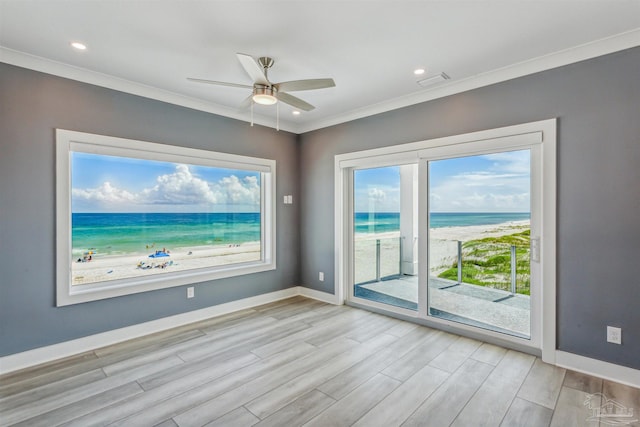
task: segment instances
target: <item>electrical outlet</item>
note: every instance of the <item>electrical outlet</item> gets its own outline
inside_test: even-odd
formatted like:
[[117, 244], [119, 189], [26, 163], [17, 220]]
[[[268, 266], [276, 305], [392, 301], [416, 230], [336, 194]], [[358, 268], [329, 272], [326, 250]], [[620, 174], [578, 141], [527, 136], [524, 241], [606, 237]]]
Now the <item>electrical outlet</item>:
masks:
[[621, 328], [609, 326], [607, 326], [607, 342], [617, 344], [621, 344], [621, 335], [622, 333]]
[[193, 298], [194, 296], [194, 287], [188, 287], [187, 290], [187, 298]]
[[323, 272], [319, 272], [319, 281], [324, 281], [324, 274]]

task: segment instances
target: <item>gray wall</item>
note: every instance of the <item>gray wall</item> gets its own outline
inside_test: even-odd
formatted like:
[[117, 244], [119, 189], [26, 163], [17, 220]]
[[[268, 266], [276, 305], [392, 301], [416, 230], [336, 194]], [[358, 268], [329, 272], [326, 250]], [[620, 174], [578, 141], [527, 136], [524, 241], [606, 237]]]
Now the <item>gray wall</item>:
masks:
[[[280, 204], [283, 194], [299, 195], [298, 143], [295, 135], [205, 113], [7, 65], [0, 63], [0, 356], [6, 355], [214, 305], [299, 285], [299, 207]], [[55, 307], [55, 128], [60, 128], [277, 160], [277, 270], [195, 285], [195, 298], [187, 300], [185, 288], [179, 287], [58, 308]]]
[[[558, 349], [630, 367], [640, 369], [640, 162], [640, 47], [591, 60], [536, 74], [302, 135], [301, 142], [302, 198], [301, 202], [302, 282], [310, 288], [333, 293], [334, 273], [333, 210], [334, 158], [337, 154], [558, 117], [557, 290], [557, 309]], [[624, 344], [620, 346], [605, 343], [606, 324], [622, 327]], [[325, 271], [325, 282], [318, 282], [318, 271]]]

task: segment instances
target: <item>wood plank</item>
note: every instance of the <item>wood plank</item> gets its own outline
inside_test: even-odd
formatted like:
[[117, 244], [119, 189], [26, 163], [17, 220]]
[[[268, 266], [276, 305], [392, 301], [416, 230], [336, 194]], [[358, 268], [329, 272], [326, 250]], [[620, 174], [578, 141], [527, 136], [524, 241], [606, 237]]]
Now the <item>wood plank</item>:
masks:
[[37, 401], [37, 404], [30, 404], [24, 405], [3, 411], [3, 416], [0, 421], [1, 425], [8, 425], [28, 419], [79, 401], [88, 397], [97, 395], [135, 380], [136, 378], [173, 367], [182, 363], [181, 360], [175, 357], [171, 357], [154, 362], [155, 363], [136, 368], [111, 377], [107, 377], [89, 384], [72, 389], [68, 389], [64, 392]]
[[345, 335], [347, 338], [355, 340], [362, 343], [382, 333], [384, 333], [393, 326], [396, 324], [392, 321], [388, 317], [376, 314], [376, 315], [363, 325], [354, 329], [350, 333]]
[[327, 304], [316, 300], [307, 299], [296, 303], [278, 307], [272, 308], [266, 310], [261, 312], [262, 313], [280, 320], [292, 317], [296, 315], [300, 314], [304, 312], [311, 312], [315, 308]]
[[193, 338], [204, 335], [203, 331], [194, 328], [193, 325], [186, 325], [181, 327], [159, 332], [145, 336], [140, 337], [97, 349], [95, 350], [95, 354], [102, 358], [119, 353], [127, 353], [131, 354], [138, 353], [142, 350], [149, 352], [169, 345], [187, 341]]
[[[218, 369], [202, 372], [200, 371], [177, 380], [162, 386], [135, 396], [122, 403], [109, 406], [82, 417], [73, 420], [67, 425], [82, 426], [103, 425], [109, 423], [116, 425], [122, 419], [137, 413], [160, 402], [164, 402], [185, 392], [204, 384], [209, 383], [215, 379], [225, 375], [227, 373], [253, 362], [257, 359], [253, 354], [234, 361], [235, 363], [225, 365], [224, 370], [218, 365]], [[146, 425], [152, 425], [161, 422], [170, 417], [161, 417]]]
[[433, 367], [452, 373], [456, 371], [465, 361], [482, 343], [478, 341], [463, 337], [457, 337], [454, 335], [453, 337], [457, 338], [450, 346], [433, 358], [429, 363]]
[[0, 387], [0, 396], [5, 397], [16, 394], [73, 376], [78, 375], [100, 368], [102, 364], [98, 358], [92, 353], [82, 353], [84, 354], [40, 365], [13, 373], [1, 378]]
[[247, 349], [259, 344], [253, 344], [256, 342], [264, 343], [269, 341], [268, 336], [273, 335], [279, 337], [285, 336], [289, 333], [294, 333], [309, 328], [309, 325], [298, 322], [275, 321], [269, 322], [265, 325], [258, 324], [243, 328], [242, 330], [234, 330], [233, 333], [209, 341], [205, 344], [178, 352], [179, 357], [186, 361], [194, 361], [203, 358], [209, 357], [215, 353], [224, 351], [237, 346], [243, 346]]
[[311, 299], [298, 295], [289, 297], [275, 301], [263, 304], [259, 306], [253, 307], [253, 309], [259, 312], [264, 312], [270, 309], [284, 306], [301, 302], [305, 302]]
[[[312, 327], [304, 322], [287, 322], [280, 324], [276, 324], [264, 329], [257, 333], [239, 335], [231, 339], [208, 344], [198, 349], [193, 349], [186, 353], [180, 353], [180, 356], [192, 362], [196, 362], [201, 359], [210, 357], [212, 355], [227, 352], [240, 350], [244, 352], [251, 352], [257, 354], [253, 350], [256, 348], [307, 330]], [[260, 354], [259, 357], [264, 358], [277, 353], [273, 352], [272, 354]], [[289, 345], [287, 348], [280, 348], [281, 352], [293, 346]]]
[[595, 393], [602, 392], [603, 380], [599, 378], [586, 374], [580, 373], [575, 371], [567, 370], [564, 380], [563, 386], [569, 387], [581, 391], [592, 394]]
[[565, 369], [546, 364], [537, 358], [517, 395], [519, 397], [550, 409], [554, 408], [564, 380]]
[[260, 418], [264, 419], [289, 403], [294, 401], [296, 397], [309, 391], [363, 360], [396, 339], [389, 335], [382, 335], [375, 339], [364, 343], [351, 350], [329, 360], [325, 363], [309, 367], [308, 371], [293, 379], [273, 389], [269, 393], [259, 397], [244, 405], [248, 410]]
[[454, 335], [439, 331], [429, 330], [429, 335], [422, 343], [382, 371], [386, 375], [401, 381], [405, 380], [428, 364], [441, 353], [458, 338]]
[[296, 425], [301, 425], [317, 415], [335, 402], [335, 400], [324, 394], [316, 390], [312, 390], [308, 392], [260, 422], [255, 426], [264, 427], [276, 427]]
[[140, 387], [136, 382], [131, 382], [126, 384], [86, 398], [40, 415], [35, 417], [29, 418], [22, 422], [14, 425], [16, 427], [48, 427], [61, 424], [111, 405], [128, 399], [144, 391]]
[[426, 341], [435, 331], [429, 328], [421, 326], [413, 329], [402, 337], [389, 344], [386, 349], [380, 351], [366, 360], [344, 371], [341, 375], [337, 376], [317, 388], [332, 397], [338, 399], [342, 398], [354, 389], [387, 367], [393, 362], [406, 355]]
[[[562, 387], [558, 400], [550, 425], [552, 427], [567, 427], [597, 426], [599, 422], [587, 421], [594, 413], [584, 404], [590, 394], [567, 387]], [[594, 408], [600, 407], [600, 400], [598, 396], [593, 402]]]
[[378, 404], [374, 407], [355, 423], [353, 427], [359, 427], [382, 426], [387, 427], [400, 425], [451, 375], [444, 371], [431, 367], [428, 364], [392, 392]]
[[398, 337], [402, 337], [410, 332], [420, 326], [412, 322], [404, 321], [398, 321], [397, 324], [387, 331], [388, 334], [393, 335]]
[[169, 398], [163, 398], [161, 393], [155, 401], [144, 401], [136, 407], [132, 407], [126, 417], [113, 424], [126, 426], [135, 425], [151, 425], [166, 418], [173, 418], [177, 421], [175, 416], [189, 410], [218, 396], [262, 376], [267, 376], [292, 362], [296, 362], [302, 357], [309, 354], [309, 348], [313, 347], [307, 344], [273, 357], [268, 360], [261, 360], [230, 373], [220, 375], [217, 380], [204, 382], [191, 387], [184, 384], [182, 380], [177, 380], [153, 390], [164, 390], [164, 394], [169, 394]]
[[[640, 419], [640, 389], [635, 388], [625, 385], [613, 382], [608, 380], [603, 380], [603, 394], [606, 398], [614, 401], [628, 408], [633, 410], [634, 415], [633, 419], [637, 420]], [[640, 422], [636, 421], [630, 425], [640, 426]]]
[[505, 417], [500, 425], [504, 427], [510, 427], [514, 426], [523, 427], [545, 427], [550, 425], [553, 410], [517, 397], [511, 405]]
[[350, 307], [342, 305], [328, 305], [325, 307], [319, 307], [313, 310], [313, 314], [305, 318], [305, 322], [309, 324], [314, 325], [325, 322], [330, 319], [334, 318], [336, 316], [354, 309]]
[[359, 328], [366, 327], [367, 323], [373, 319], [373, 312], [365, 316], [358, 316], [354, 318], [350, 313], [345, 313], [349, 316], [342, 316], [334, 321], [330, 322], [333, 327], [324, 327], [322, 333], [317, 334], [311, 338], [304, 340], [307, 342], [316, 346], [321, 346], [339, 337], [345, 336], [348, 334], [352, 334]]
[[467, 359], [458, 370], [451, 375], [404, 423], [402, 427], [431, 425], [436, 426], [449, 426], [493, 370], [493, 366], [471, 359]]
[[162, 371], [138, 379], [137, 381], [144, 390], [150, 390], [179, 379], [198, 371], [209, 369], [217, 369], [220, 364], [249, 355], [249, 353], [242, 349], [238, 350], [232, 348], [230, 351], [215, 354], [209, 358], [198, 360], [197, 362], [185, 363], [179, 369]]
[[68, 389], [72, 389], [92, 383], [106, 377], [105, 373], [100, 369], [96, 369], [91, 371], [50, 383], [18, 393], [5, 398], [0, 399], [0, 413], [12, 408], [36, 402], [39, 400], [62, 393]]
[[360, 345], [352, 340], [340, 339], [329, 345], [319, 349], [304, 357], [272, 370], [268, 374], [243, 383], [228, 391], [179, 415], [174, 418], [180, 426], [199, 426], [216, 419], [275, 388], [284, 383], [302, 374], [312, 367], [325, 362]]
[[74, 355], [23, 369], [13, 372], [5, 374], [0, 376], [0, 396], [5, 396], [9, 394], [5, 391], [11, 386], [26, 381], [30, 381], [42, 375], [47, 375], [51, 373], [63, 370], [64, 368], [76, 366], [81, 363], [90, 360], [97, 359], [96, 354], [92, 351]]
[[535, 360], [536, 357], [510, 350], [494, 369], [463, 410], [451, 425], [464, 427], [470, 425], [479, 426], [498, 426], [505, 415]]
[[305, 427], [323, 427], [330, 426], [334, 427], [345, 426], [350, 426], [399, 386], [401, 382], [378, 373], [345, 396], [336, 403], [306, 424]]
[[339, 374], [316, 388], [326, 394], [335, 399], [342, 399], [352, 391], [375, 376], [382, 370], [398, 359], [398, 355], [394, 348], [394, 342], [389, 347], [376, 353]]
[[502, 360], [507, 351], [506, 349], [498, 346], [487, 343], [483, 343], [470, 357], [478, 361], [489, 364], [495, 366]]
[[[267, 357], [277, 353], [300, 341], [313, 342], [325, 342], [328, 334], [332, 340], [337, 336], [344, 336], [349, 332], [353, 321], [353, 317], [351, 313], [346, 313], [346, 316], [341, 315], [337, 316], [330, 322], [323, 322], [316, 324], [311, 327], [298, 332], [289, 334], [283, 337], [264, 344], [259, 344], [251, 351], [260, 357]], [[305, 319], [304, 323], [308, 323]]]
[[261, 420], [258, 418], [243, 407], [240, 407], [235, 410], [205, 425], [204, 427], [246, 427], [255, 425]]

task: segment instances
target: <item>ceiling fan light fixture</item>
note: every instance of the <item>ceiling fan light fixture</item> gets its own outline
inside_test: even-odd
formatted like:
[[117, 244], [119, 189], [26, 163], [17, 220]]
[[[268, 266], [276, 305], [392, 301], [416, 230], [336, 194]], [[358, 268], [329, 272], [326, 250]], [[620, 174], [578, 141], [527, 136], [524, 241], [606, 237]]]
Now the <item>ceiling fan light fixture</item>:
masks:
[[273, 105], [278, 101], [275, 95], [276, 91], [273, 87], [268, 87], [255, 87], [253, 92], [253, 96], [252, 98], [255, 103], [263, 105]]

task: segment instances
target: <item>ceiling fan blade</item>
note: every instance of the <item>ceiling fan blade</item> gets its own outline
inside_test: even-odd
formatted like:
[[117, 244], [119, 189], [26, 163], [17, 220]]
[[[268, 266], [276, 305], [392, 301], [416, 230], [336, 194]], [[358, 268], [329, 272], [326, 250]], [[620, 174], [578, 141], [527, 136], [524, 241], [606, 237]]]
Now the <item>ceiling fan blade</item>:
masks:
[[253, 86], [241, 84], [232, 83], [215, 81], [203, 79], [191, 78], [187, 78], [187, 80], [200, 83], [203, 83], [216, 85], [234, 87], [247, 89], [251, 89], [254, 87]]
[[240, 103], [237, 110], [242, 111], [246, 110], [251, 106], [253, 94], [251, 94]]
[[244, 69], [253, 81], [255, 83], [269, 86], [270, 84], [265, 75], [264, 71], [256, 61], [254, 58], [249, 55], [237, 53], [237, 57], [241, 64]]
[[315, 107], [303, 100], [293, 96], [287, 93], [281, 92], [276, 93], [276, 98], [281, 101], [294, 107], [304, 111], [310, 111], [316, 108]]
[[322, 79], [313, 79], [290, 81], [278, 83], [274, 85], [278, 90], [280, 92], [287, 92], [309, 90], [327, 88], [336, 86], [334, 80], [330, 78], [324, 78]]

